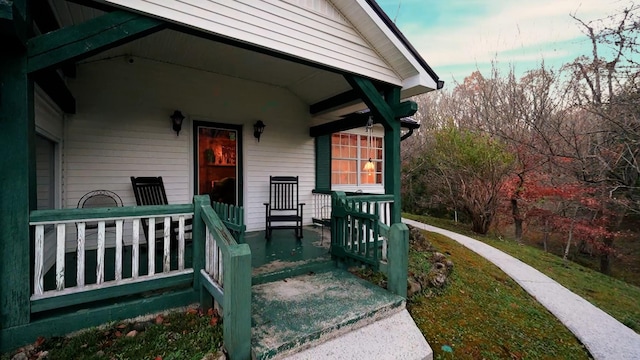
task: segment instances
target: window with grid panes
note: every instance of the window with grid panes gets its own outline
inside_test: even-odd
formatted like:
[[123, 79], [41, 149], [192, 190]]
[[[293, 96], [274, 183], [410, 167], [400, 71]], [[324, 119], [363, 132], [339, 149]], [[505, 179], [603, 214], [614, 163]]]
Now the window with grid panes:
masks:
[[[333, 185], [381, 185], [383, 177], [383, 137], [371, 136], [371, 144], [369, 144], [369, 137], [365, 135], [346, 133], [336, 133], [332, 135], [332, 150], [331, 177]], [[374, 165], [374, 170], [370, 171], [363, 170], [370, 158]]]

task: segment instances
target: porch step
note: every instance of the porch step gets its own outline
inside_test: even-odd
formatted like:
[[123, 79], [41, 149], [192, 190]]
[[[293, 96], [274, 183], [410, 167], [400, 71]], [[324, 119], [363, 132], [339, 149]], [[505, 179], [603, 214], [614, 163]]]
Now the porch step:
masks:
[[335, 261], [332, 260], [328, 254], [320, 257], [292, 262], [287, 262], [279, 260], [273, 261], [253, 269], [252, 276], [252, 284], [257, 285], [270, 282], [279, 281], [284, 279], [306, 274], [323, 272], [334, 269], [336, 268]]
[[[325, 272], [304, 275], [254, 286], [252, 290], [252, 348], [255, 359], [313, 359], [317, 358], [350, 359], [400, 358], [413, 359], [431, 359], [431, 350], [405, 309], [404, 299], [340, 269], [335, 269]], [[391, 348], [384, 352], [381, 347]], [[381, 357], [373, 356], [379, 352]]]
[[405, 360], [431, 360], [433, 356], [432, 350], [406, 309], [400, 312], [355, 330], [306, 350], [294, 354], [284, 358], [288, 360], [330, 359], [353, 360], [386, 360], [390, 359]]

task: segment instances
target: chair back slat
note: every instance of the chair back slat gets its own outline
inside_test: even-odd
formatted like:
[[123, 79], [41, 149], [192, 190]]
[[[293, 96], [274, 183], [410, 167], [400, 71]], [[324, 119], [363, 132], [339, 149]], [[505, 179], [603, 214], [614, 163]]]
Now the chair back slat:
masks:
[[303, 232], [302, 228], [303, 220], [303, 208], [305, 204], [299, 202], [298, 176], [270, 176], [269, 187], [269, 202], [263, 203], [266, 207], [265, 226], [265, 238], [270, 239], [272, 230], [277, 229], [294, 229], [296, 237], [300, 240], [303, 236]]
[[168, 202], [163, 182], [162, 177], [131, 177], [131, 181], [137, 205], [168, 205]]
[[292, 210], [297, 210], [298, 202], [298, 176], [270, 176], [270, 209], [279, 211]]

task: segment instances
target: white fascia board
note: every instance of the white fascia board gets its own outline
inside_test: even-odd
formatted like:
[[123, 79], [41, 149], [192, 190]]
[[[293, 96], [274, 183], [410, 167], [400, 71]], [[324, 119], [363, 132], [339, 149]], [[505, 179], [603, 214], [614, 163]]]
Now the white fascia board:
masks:
[[437, 89], [437, 85], [435, 81], [426, 73], [421, 74], [408, 78], [403, 81], [401, 93], [403, 99], [412, 96], [432, 91]]

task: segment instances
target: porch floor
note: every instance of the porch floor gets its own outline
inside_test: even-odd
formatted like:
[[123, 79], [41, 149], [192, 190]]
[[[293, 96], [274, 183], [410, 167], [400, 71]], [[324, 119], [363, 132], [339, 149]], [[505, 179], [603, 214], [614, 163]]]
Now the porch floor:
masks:
[[250, 246], [252, 257], [252, 271], [253, 285], [282, 279], [288, 277], [335, 268], [329, 252], [330, 246], [330, 229], [305, 225], [303, 229], [303, 239], [297, 239], [293, 230], [273, 230], [271, 240], [265, 239], [265, 231], [260, 231], [245, 233], [245, 242]]

